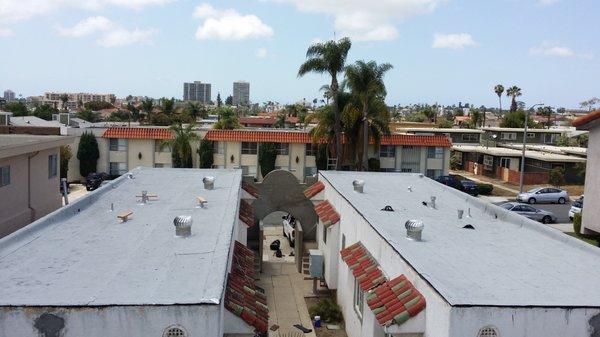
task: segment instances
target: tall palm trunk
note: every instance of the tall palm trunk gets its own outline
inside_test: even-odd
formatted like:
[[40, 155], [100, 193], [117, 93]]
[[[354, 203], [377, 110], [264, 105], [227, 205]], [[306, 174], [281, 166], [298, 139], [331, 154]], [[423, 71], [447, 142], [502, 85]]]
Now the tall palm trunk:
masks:
[[368, 100], [363, 101], [363, 147], [362, 166], [362, 170], [364, 171], [368, 171], [368, 146], [369, 142], [368, 131], [368, 122], [367, 118], [368, 108]]
[[499, 99], [499, 115], [503, 114], [502, 113], [502, 104], [501, 95], [498, 95]]
[[336, 162], [336, 170], [341, 170], [342, 152], [342, 144], [341, 125], [341, 121], [339, 107], [339, 103], [338, 90], [339, 88], [336, 74], [332, 73], [331, 91], [333, 97], [332, 104], [334, 115], [334, 126], [335, 140]]

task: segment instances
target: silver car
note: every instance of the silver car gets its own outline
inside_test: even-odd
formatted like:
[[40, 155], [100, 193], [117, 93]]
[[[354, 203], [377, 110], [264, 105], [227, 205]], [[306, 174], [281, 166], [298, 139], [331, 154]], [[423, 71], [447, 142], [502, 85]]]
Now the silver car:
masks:
[[518, 194], [516, 200], [520, 202], [525, 202], [530, 204], [541, 203], [555, 203], [564, 204], [569, 201], [569, 196], [567, 191], [555, 188], [550, 188], [538, 187], [540, 188], [535, 188], [523, 193]]
[[537, 209], [531, 206], [518, 203], [514, 202], [510, 202], [501, 205], [501, 207], [507, 210], [515, 212], [530, 219], [541, 222], [545, 224], [556, 222], [557, 218], [552, 212]]

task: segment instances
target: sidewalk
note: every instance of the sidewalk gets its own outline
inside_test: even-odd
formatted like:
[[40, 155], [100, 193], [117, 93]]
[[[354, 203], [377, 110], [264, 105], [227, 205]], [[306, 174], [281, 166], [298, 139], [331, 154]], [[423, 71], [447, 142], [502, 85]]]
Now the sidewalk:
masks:
[[478, 175], [465, 171], [458, 171], [450, 170], [450, 174], [460, 175], [476, 182], [490, 184], [494, 186], [494, 189], [499, 189], [515, 195], [519, 194], [519, 190], [510, 185], [503, 181], [496, 179], [491, 178], [484, 176]]

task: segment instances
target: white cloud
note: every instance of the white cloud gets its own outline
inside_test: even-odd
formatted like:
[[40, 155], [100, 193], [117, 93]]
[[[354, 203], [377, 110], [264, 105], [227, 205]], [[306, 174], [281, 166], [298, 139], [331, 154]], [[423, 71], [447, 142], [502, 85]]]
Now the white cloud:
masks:
[[265, 48], [259, 48], [256, 52], [256, 56], [259, 58], [263, 59], [267, 57], [268, 55], [268, 50]]
[[72, 27], [68, 28], [61, 27], [57, 27], [57, 31], [61, 36], [77, 38], [99, 33], [98, 44], [104, 47], [114, 47], [135, 44], [147, 44], [152, 41], [152, 37], [156, 34], [156, 30], [152, 29], [140, 29], [136, 28], [131, 30], [125, 29], [118, 24], [102, 16], [90, 17], [79, 22]]
[[460, 33], [456, 34], [434, 34], [432, 46], [434, 48], [444, 48], [458, 50], [468, 46], [472, 46], [476, 45], [476, 44], [471, 35], [466, 33]]
[[227, 40], [241, 40], [250, 38], [267, 37], [271, 36], [275, 33], [272, 28], [264, 23], [256, 16], [251, 14], [243, 15], [233, 9], [221, 10], [216, 9], [209, 4], [203, 4], [195, 8], [193, 15], [195, 18], [204, 19], [203, 23], [199, 26], [196, 32], [196, 38], [200, 40], [210, 39]]
[[334, 16], [334, 26], [338, 36], [348, 36], [358, 41], [389, 40], [396, 38], [398, 33], [394, 25], [398, 20], [402, 20], [412, 16], [429, 13], [435, 10], [437, 6], [446, 0], [383, 0], [371, 1], [367, 4], [362, 0], [260, 0], [284, 3], [292, 3], [301, 11], [327, 14]]
[[540, 45], [532, 47], [529, 51], [530, 55], [537, 55], [551, 57], [557, 57], [564, 58], [577, 57], [583, 59], [589, 60], [594, 59], [594, 55], [591, 53], [580, 53], [576, 52], [570, 48], [559, 44], [555, 42], [547, 41], [543, 41]]
[[0, 26], [0, 37], [5, 37], [12, 36], [13, 33], [11, 29], [7, 28], [1, 28]]

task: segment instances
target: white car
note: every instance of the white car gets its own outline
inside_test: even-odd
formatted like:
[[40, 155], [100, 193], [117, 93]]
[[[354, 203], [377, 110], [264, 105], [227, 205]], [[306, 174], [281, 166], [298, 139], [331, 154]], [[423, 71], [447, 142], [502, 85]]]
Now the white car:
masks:
[[573, 203], [568, 213], [569, 218], [572, 222], [575, 215], [576, 214], [581, 213], [583, 206], [584, 197], [583, 194], [580, 198], [573, 202]]
[[295, 234], [296, 220], [292, 215], [288, 213], [288, 214], [282, 217], [283, 233], [284, 237], [287, 237], [290, 243], [290, 247], [294, 247], [295, 239]]

